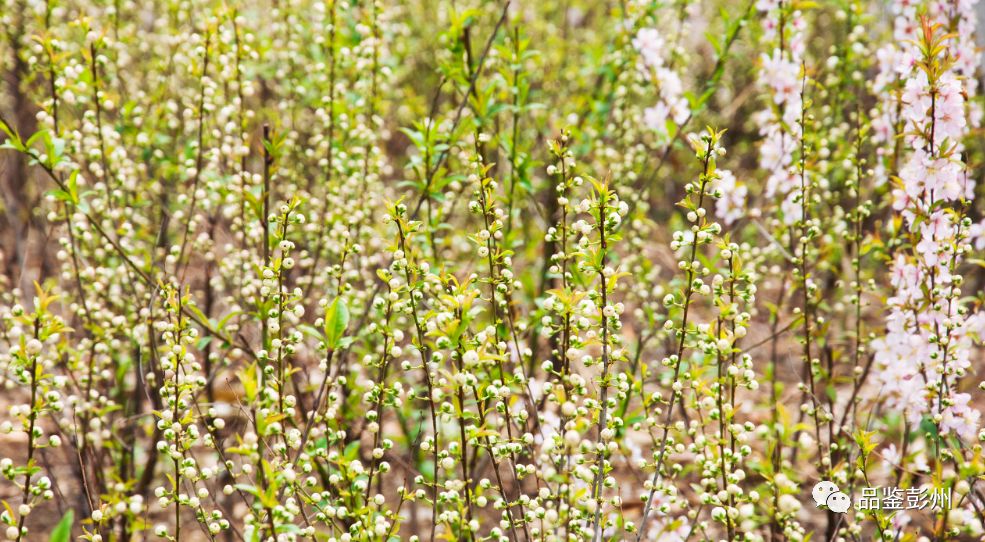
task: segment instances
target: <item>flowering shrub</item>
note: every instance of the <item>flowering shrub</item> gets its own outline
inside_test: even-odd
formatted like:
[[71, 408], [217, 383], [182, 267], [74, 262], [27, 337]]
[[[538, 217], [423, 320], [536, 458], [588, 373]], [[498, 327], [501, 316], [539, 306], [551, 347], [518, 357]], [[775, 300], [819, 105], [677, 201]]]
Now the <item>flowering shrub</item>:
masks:
[[984, 440], [985, 225], [980, 183], [984, 151], [976, 0], [508, 1], [281, 0], [274, 2], [0, 0], [4, 37], [0, 57], [0, 178], [4, 215], [0, 235], [0, 535], [11, 541], [631, 541], [984, 540], [985, 536]]

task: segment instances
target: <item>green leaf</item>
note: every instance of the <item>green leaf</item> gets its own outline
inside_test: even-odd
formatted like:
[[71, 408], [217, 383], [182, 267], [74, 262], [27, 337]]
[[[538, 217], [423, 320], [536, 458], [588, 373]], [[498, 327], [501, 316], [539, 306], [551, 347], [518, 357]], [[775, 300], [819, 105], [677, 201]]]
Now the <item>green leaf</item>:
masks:
[[325, 341], [322, 331], [311, 325], [307, 324], [302, 324], [297, 327], [306, 335], [315, 339]]
[[199, 350], [204, 350], [211, 341], [212, 343], [213, 337], [211, 336], [203, 336], [196, 344], [196, 348]]
[[235, 484], [234, 487], [239, 490], [243, 492], [254, 496], [259, 498], [260, 492], [254, 485], [244, 484], [240, 484]]
[[225, 329], [226, 324], [235, 317], [243, 313], [241, 311], [232, 311], [217, 322], [216, 327], [220, 330]]
[[211, 324], [210, 319], [197, 307], [192, 304], [185, 304], [183, 307], [184, 309], [189, 311], [198, 321], [202, 325], [207, 325]]
[[56, 189], [48, 192], [49, 195], [60, 201], [67, 203], [74, 203], [70, 193], [60, 189]]
[[435, 465], [433, 460], [426, 460], [421, 463], [419, 470], [428, 480], [434, 480], [435, 470]]
[[39, 140], [43, 140], [48, 137], [48, 132], [45, 130], [39, 130], [29, 137], [27, 141], [24, 144], [25, 147], [30, 148], [34, 146]]
[[50, 535], [49, 542], [68, 542], [71, 538], [71, 534], [74, 517], [73, 510], [69, 509], [64, 515]]
[[78, 193], [78, 180], [79, 170], [73, 170], [68, 179], [67, 183], [67, 188], [73, 204], [78, 204], [79, 200]]
[[358, 457], [359, 444], [360, 445], [359, 441], [354, 441], [347, 445], [343, 452], [343, 457], [348, 460], [352, 460]]
[[247, 400], [252, 401], [257, 396], [258, 384], [256, 363], [253, 363], [237, 372], [240, 382], [244, 389], [244, 393]]
[[327, 345], [332, 349], [336, 349], [339, 345], [348, 325], [349, 319], [349, 313], [345, 302], [340, 298], [335, 298], [327, 309], [324, 327], [324, 333]]
[[1, 148], [7, 148], [15, 150], [19, 152], [25, 152], [26, 149], [22, 140], [15, 130], [4, 122], [0, 120], [0, 130], [6, 135], [6, 139], [0, 147]]

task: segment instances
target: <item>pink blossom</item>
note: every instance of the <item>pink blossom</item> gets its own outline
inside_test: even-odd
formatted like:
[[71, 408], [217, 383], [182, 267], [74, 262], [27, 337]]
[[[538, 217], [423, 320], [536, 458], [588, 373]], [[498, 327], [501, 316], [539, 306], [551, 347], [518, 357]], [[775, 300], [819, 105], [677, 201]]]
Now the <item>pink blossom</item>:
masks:
[[726, 225], [730, 225], [746, 214], [746, 200], [748, 193], [748, 188], [743, 184], [739, 184], [731, 171], [727, 170], [718, 170], [719, 177], [714, 183], [713, 187], [722, 190], [722, 197], [716, 201], [716, 214]]
[[643, 110], [642, 124], [655, 132], [661, 140], [666, 140], [669, 132], [666, 121], [671, 120], [678, 126], [684, 123], [691, 113], [688, 101], [684, 96], [684, 87], [680, 77], [676, 72], [665, 66], [663, 55], [665, 47], [665, 41], [656, 28], [642, 28], [632, 42], [641, 57], [641, 68], [654, 84], [656, 97], [655, 104]]
[[666, 104], [661, 102], [651, 107], [644, 109], [644, 115], [643, 124], [647, 127], [662, 135], [666, 135], [667, 131], [666, 122], [669, 116], [669, 109]]
[[800, 74], [800, 66], [792, 61], [783, 57], [779, 49], [775, 49], [771, 55], [762, 55], [763, 71], [763, 80], [767, 82], [773, 91], [773, 100], [778, 106], [787, 103], [792, 103], [795, 99], [799, 101], [801, 89]]
[[663, 65], [663, 60], [662, 56], [665, 45], [665, 41], [656, 28], [641, 28], [632, 41], [632, 46], [640, 53], [643, 64], [650, 68], [656, 68]]
[[969, 405], [970, 395], [966, 393], [958, 393], [951, 396], [952, 404], [944, 409], [942, 414], [943, 418], [941, 422], [941, 432], [946, 435], [952, 431], [964, 440], [970, 440], [974, 438], [979, 425], [979, 421], [981, 414], [978, 410]]
[[968, 235], [973, 244], [975, 249], [979, 251], [985, 249], [985, 220], [972, 224], [968, 232]]
[[[799, 141], [802, 136], [802, 127], [798, 121], [802, 112], [802, 80], [801, 67], [805, 46], [803, 39], [806, 22], [801, 13], [781, 14], [782, 5], [778, 2], [760, 1], [757, 6], [761, 13], [765, 29], [764, 39], [773, 42], [773, 50], [761, 55], [761, 68], [758, 74], [758, 84], [768, 92], [771, 102], [770, 106], [755, 116], [763, 139], [760, 149], [760, 167], [766, 171], [765, 195], [769, 198], [781, 198], [780, 209], [786, 223], [790, 224], [799, 216], [795, 208], [800, 206], [792, 200], [791, 194], [800, 185], [792, 167], [793, 158], [799, 147]], [[785, 38], [781, 46], [779, 37], [782, 31]]]

